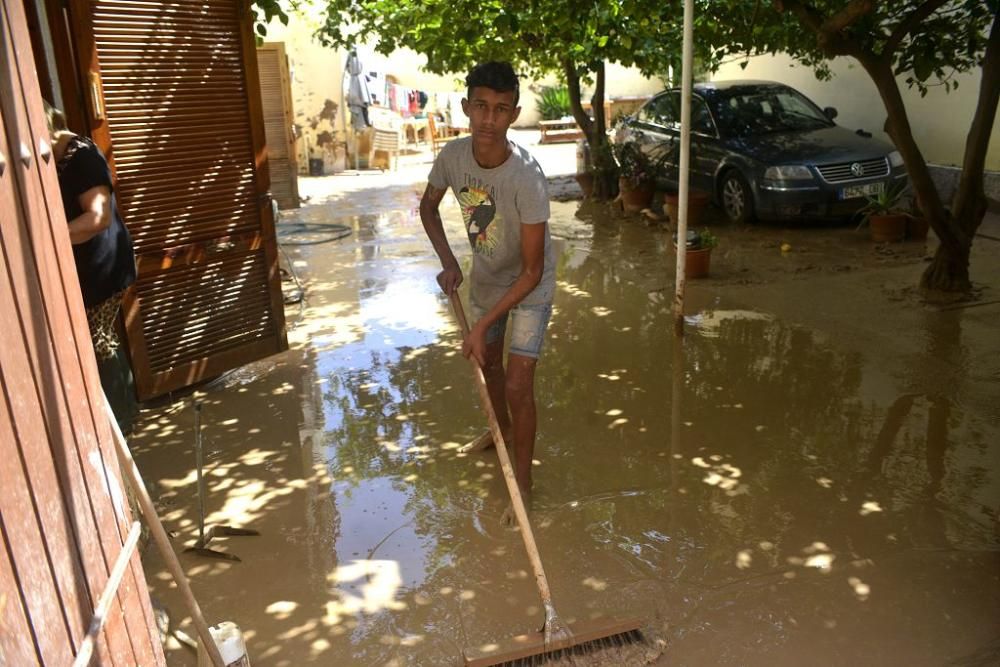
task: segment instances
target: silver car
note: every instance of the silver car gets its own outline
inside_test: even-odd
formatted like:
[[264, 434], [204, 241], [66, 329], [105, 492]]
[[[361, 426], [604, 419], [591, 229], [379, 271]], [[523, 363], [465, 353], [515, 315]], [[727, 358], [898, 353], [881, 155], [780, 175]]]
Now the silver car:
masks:
[[[731, 222], [744, 224], [756, 218], [773, 220], [842, 218], [855, 214], [867, 201], [866, 197], [878, 194], [907, 178], [901, 155], [890, 145], [861, 130], [853, 132], [834, 124], [835, 108], [821, 109], [799, 92], [781, 83], [762, 81], [695, 83], [692, 102], [692, 136], [691, 187], [709, 192]], [[662, 186], [676, 188], [679, 157], [680, 110], [680, 89], [671, 89], [652, 97], [635, 115], [622, 120], [616, 128], [615, 143], [636, 140], [646, 152], [662, 161]]]

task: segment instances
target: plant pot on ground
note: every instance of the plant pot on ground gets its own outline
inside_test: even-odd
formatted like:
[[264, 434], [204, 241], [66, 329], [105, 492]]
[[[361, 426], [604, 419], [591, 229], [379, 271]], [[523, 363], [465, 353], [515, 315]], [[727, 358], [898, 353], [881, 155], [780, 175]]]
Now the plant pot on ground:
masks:
[[655, 191], [652, 184], [634, 184], [624, 177], [620, 177], [619, 182], [619, 186], [623, 207], [626, 212], [639, 212], [647, 208], [651, 205]]
[[583, 193], [584, 199], [589, 199], [593, 195], [594, 183], [594, 174], [589, 172], [575, 174], [575, 178], [579, 185]]
[[903, 198], [906, 188], [906, 182], [899, 185], [887, 187], [881, 193], [868, 197], [868, 204], [860, 211], [863, 215], [862, 224], [869, 224], [871, 239], [876, 242], [898, 242], [903, 240], [906, 234], [907, 215], [903, 208]]
[[651, 206], [654, 193], [655, 173], [654, 167], [650, 158], [636, 141], [626, 141], [613, 146], [614, 154], [619, 170], [619, 186], [623, 207], [626, 212], [638, 212]]
[[[688, 206], [688, 226], [694, 226], [699, 224], [704, 210], [710, 201], [710, 195], [704, 191], [689, 189]], [[664, 212], [672, 224], [676, 227], [679, 215], [679, 194], [675, 192], [667, 192], [664, 198]]]
[[[685, 278], [690, 279], [701, 278], [709, 275], [712, 249], [718, 244], [717, 238], [709, 229], [704, 229], [699, 232], [693, 231], [688, 231], [687, 236], [685, 268]], [[673, 247], [677, 249], [678, 238], [675, 232]]]

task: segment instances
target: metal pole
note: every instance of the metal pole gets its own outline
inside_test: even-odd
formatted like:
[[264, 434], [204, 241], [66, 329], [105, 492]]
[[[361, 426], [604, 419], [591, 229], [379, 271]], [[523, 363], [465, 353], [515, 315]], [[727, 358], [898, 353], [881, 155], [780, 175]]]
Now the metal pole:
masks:
[[677, 237], [678, 235], [674, 306], [674, 325], [675, 335], [683, 337], [683, 305], [686, 282], [685, 277], [690, 157], [690, 133], [693, 55], [693, 16], [694, 0], [685, 0], [683, 34], [681, 103], [681, 137], [679, 175]]
[[194, 419], [196, 460], [198, 503], [199, 513], [199, 544], [205, 545], [204, 527], [205, 508], [204, 503], [203, 462], [203, 452], [201, 434], [201, 403], [197, 398], [194, 402], [195, 419]]

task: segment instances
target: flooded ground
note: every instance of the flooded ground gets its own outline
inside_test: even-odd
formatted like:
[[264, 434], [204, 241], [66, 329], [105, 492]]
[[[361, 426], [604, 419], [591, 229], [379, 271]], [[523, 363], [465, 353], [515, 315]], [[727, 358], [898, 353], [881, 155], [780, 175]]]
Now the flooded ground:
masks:
[[[942, 308], [921, 303], [912, 290], [927, 253], [922, 243], [877, 248], [848, 226], [811, 229], [713, 227], [720, 238], [710, 279], [689, 284], [684, 344], [674, 342], [669, 308], [674, 274], [667, 233], [599, 206], [553, 203], [559, 285], [550, 332], [538, 371], [539, 425], [533, 523], [558, 610], [566, 617], [639, 616], [664, 649], [630, 652], [628, 661], [680, 665], [889, 665], [996, 664], [1000, 659], [1000, 460], [1000, 383], [997, 239], [980, 238], [974, 250], [973, 277], [981, 287], [977, 302]], [[433, 280], [438, 269], [415, 210], [423, 186], [405, 173], [306, 180], [311, 204], [283, 218], [282, 242], [307, 298], [288, 310], [290, 350], [149, 410], [131, 442], [178, 549], [197, 537], [193, 400], [202, 400], [210, 523], [258, 528], [262, 536], [219, 539], [212, 545], [243, 558], [236, 564], [181, 554], [208, 621], [233, 620], [245, 630], [254, 667], [313, 665], [456, 665], [463, 649], [539, 627], [543, 613], [518, 533], [499, 526], [506, 495], [494, 454], [456, 451], [485, 427], [458, 334]], [[195, 634], [153, 548], [146, 559], [155, 594], [184, 632]], [[458, 208], [449, 195], [445, 218], [455, 249], [468, 266]], [[173, 641], [167, 656], [171, 665], [194, 665], [194, 653]], [[346, 224], [351, 234], [337, 241], [338, 228], [298, 225]]]

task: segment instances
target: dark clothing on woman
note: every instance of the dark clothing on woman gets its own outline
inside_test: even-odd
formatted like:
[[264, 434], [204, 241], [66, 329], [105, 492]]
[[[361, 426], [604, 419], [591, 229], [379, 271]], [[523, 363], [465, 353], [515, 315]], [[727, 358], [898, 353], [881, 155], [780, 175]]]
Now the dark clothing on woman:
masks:
[[64, 154], [57, 164], [57, 171], [66, 220], [70, 222], [84, 213], [79, 200], [81, 195], [94, 187], [105, 186], [110, 190], [111, 224], [87, 241], [72, 246], [102, 387], [123, 432], [129, 433], [138, 412], [133, 376], [127, 355], [120, 345], [117, 329], [123, 290], [135, 282], [137, 273], [131, 237], [119, 214], [109, 166], [103, 155], [90, 139], [77, 136], [69, 140]]
[[67, 221], [71, 221], [83, 213], [79, 200], [80, 195], [97, 186], [107, 186], [111, 192], [111, 225], [84, 243], [72, 245], [84, 303], [87, 308], [95, 308], [136, 281], [136, 270], [132, 240], [119, 214], [109, 166], [102, 154], [89, 138], [75, 137], [69, 141], [64, 155], [57, 165], [58, 178]]

